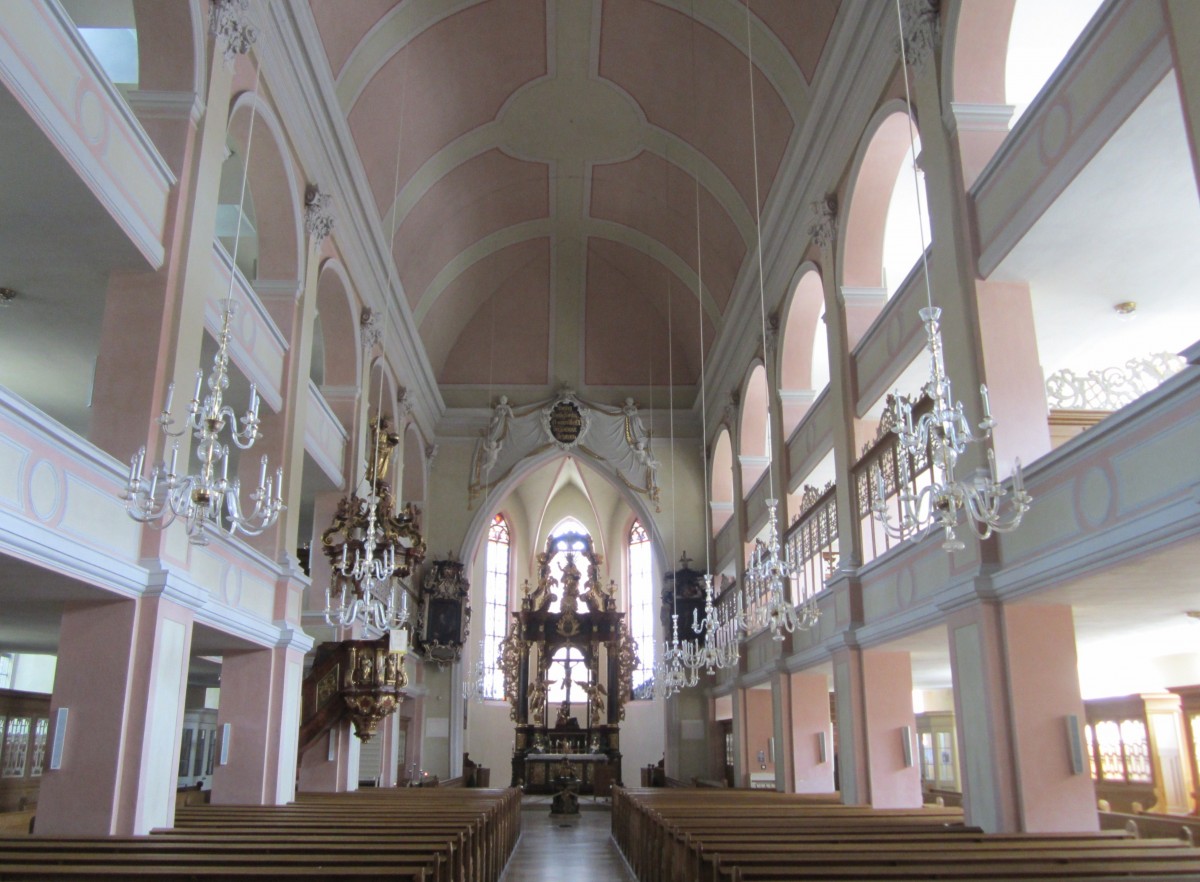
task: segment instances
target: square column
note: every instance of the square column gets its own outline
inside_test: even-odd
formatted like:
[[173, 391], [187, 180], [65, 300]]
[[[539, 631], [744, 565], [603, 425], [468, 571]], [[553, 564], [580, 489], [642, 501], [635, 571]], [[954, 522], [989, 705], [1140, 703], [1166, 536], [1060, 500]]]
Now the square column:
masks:
[[844, 801], [848, 803], [866, 803], [877, 808], [919, 807], [922, 803], [920, 777], [914, 740], [916, 726], [912, 703], [911, 663], [908, 653], [850, 650], [842, 650], [834, 656], [834, 677], [838, 717], [840, 782]]
[[739, 786], [747, 787], [751, 786], [752, 775], [774, 776], [776, 767], [771, 748], [775, 732], [774, 717], [774, 707], [771, 690], [763, 688], [749, 688], [743, 690], [745, 713], [744, 743], [746, 766], [746, 772]]
[[61, 770], [45, 770], [40, 790], [36, 832], [66, 835], [138, 835], [173, 823], [182, 720], [192, 633], [192, 611], [159, 596], [109, 603], [69, 603], [62, 618], [55, 688], [51, 703], [52, 720], [61, 707], [68, 710]]
[[789, 677], [790, 707], [791, 757], [793, 772], [793, 779], [788, 789], [798, 793], [829, 793], [834, 791], [834, 747], [832, 736], [828, 677], [823, 674], [794, 674]]
[[327, 733], [305, 752], [300, 761], [298, 790], [308, 792], [344, 792], [357, 790], [361, 741], [354, 735], [353, 726], [348, 717], [329, 728]]
[[794, 792], [793, 738], [794, 734], [790, 676], [783, 671], [771, 676], [771, 690], [773, 713], [773, 748], [770, 757], [775, 769], [775, 789], [780, 792]]
[[1074, 717], [1081, 731], [1086, 718], [1079, 689], [1073, 620], [1070, 606], [977, 603], [952, 613], [948, 621], [966, 820], [991, 832], [1091, 831], [1098, 829], [1094, 787], [1086, 769], [1086, 752], [1079, 774], [1072, 769], [1072, 748], [1084, 751], [1082, 743], [1070, 744], [1067, 719]]
[[226, 723], [230, 724], [228, 745], [221, 745], [222, 752], [227, 754], [227, 762], [214, 769], [212, 803], [264, 805], [286, 804], [294, 799], [300, 714], [300, 693], [303, 676], [303, 652], [288, 645], [269, 649], [227, 654], [223, 657], [218, 730], [223, 736]]

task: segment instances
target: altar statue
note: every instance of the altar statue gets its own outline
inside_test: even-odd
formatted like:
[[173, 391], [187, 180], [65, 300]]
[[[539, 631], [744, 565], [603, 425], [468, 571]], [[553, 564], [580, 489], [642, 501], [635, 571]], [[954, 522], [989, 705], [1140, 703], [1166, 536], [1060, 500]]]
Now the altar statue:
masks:
[[583, 690], [588, 695], [589, 728], [596, 728], [601, 725], [604, 717], [606, 690], [603, 684], [597, 680], [584, 685]]

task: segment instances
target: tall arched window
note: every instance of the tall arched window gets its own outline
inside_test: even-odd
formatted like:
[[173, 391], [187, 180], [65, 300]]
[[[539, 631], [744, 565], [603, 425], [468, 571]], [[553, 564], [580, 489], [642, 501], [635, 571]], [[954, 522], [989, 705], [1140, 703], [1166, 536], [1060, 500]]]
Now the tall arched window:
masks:
[[585, 549], [586, 545], [580, 541], [570, 542], [560, 538], [573, 535], [591, 536], [579, 521], [572, 517], [567, 517], [551, 532], [550, 537], [554, 542], [553, 546], [554, 552], [549, 561], [551, 574], [560, 581], [554, 593], [554, 599], [548, 610], [556, 613], [561, 611], [562, 585], [562, 571], [566, 564], [566, 557], [568, 553], [579, 553]]
[[633, 522], [628, 539], [629, 579], [629, 625], [631, 633], [638, 645], [639, 666], [632, 674], [632, 694], [635, 699], [651, 697], [655, 651], [654, 633], [655, 599], [651, 562], [651, 546], [647, 532], [638, 520]]
[[483, 652], [484, 682], [484, 699], [501, 700], [504, 696], [503, 674], [499, 667], [500, 643], [506, 632], [508, 613], [510, 538], [509, 526], [503, 515], [497, 514], [492, 522], [487, 541]]

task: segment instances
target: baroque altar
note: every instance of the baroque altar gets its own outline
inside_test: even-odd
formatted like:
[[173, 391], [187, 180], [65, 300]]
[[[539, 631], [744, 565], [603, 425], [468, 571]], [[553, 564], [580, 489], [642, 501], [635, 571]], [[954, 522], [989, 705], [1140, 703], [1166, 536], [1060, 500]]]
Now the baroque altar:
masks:
[[621, 784], [620, 725], [630, 693], [632, 673], [637, 664], [637, 648], [624, 623], [625, 614], [616, 610], [615, 585], [602, 583], [599, 570], [602, 561], [586, 534], [567, 533], [549, 539], [545, 550], [538, 555], [538, 585], [525, 584], [520, 611], [512, 614], [510, 629], [501, 646], [506, 696], [512, 706], [510, 717], [515, 723], [511, 786], [523, 786], [528, 793], [553, 793], [555, 779], [568, 770], [580, 778], [580, 792], [605, 795], [612, 784]]

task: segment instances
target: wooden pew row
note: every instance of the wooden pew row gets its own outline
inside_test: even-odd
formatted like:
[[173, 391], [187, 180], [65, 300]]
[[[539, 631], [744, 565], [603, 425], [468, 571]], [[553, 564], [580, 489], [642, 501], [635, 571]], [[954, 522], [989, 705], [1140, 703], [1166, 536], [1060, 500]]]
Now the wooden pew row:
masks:
[[[970, 879], [1030, 882], [1058, 879], [1200, 879], [1200, 852], [1177, 840], [1139, 840], [1119, 834], [986, 834], [963, 825], [956, 809], [883, 811], [857, 806], [816, 806], [808, 799], [771, 792], [752, 794], [708, 790], [687, 795], [622, 790], [614, 793], [613, 835], [641, 882], [748, 882], [850, 879]], [[933, 823], [920, 823], [924, 812]]]
[[275, 807], [265, 814], [263, 808], [248, 806], [211, 806], [177, 813], [177, 831], [235, 828], [265, 833], [286, 831], [311, 833], [326, 830], [336, 821], [358, 830], [365, 822], [373, 829], [421, 830], [429, 833], [451, 824], [463, 831], [466, 871], [473, 879], [492, 880], [498, 878], [519, 834], [519, 791], [492, 791], [490, 799], [485, 791], [453, 791], [458, 794], [470, 794], [460, 799], [450, 796], [422, 796], [436, 793], [431, 789], [422, 788], [325, 796], [301, 795], [297, 803], [284, 807]]
[[[415, 882], [496, 882], [519, 834], [520, 793], [516, 791], [440, 791], [454, 795], [429, 797], [438, 790], [421, 788], [417, 797], [410, 792], [388, 799], [381, 790], [365, 800], [352, 793], [280, 807], [208, 806], [182, 810], [183, 826], [144, 837], [36, 837], [0, 840], [0, 880], [107, 879], [144, 880], [286, 878], [327, 880], [381, 878]], [[199, 814], [189, 825], [187, 815]]]
[[[484, 806], [490, 806], [489, 823], [495, 822], [493, 846], [503, 857], [501, 868], [514, 849], [520, 834], [521, 802], [521, 791], [515, 788], [491, 789], [482, 788], [441, 790], [426, 798], [412, 792], [415, 788], [401, 788], [397, 790], [371, 790], [359, 791], [354, 797], [359, 800], [386, 804], [390, 806], [403, 805], [407, 799], [426, 808], [434, 804]], [[299, 794], [297, 805], [326, 804], [334, 798], [336, 794]]]
[[[770, 834], [714, 835], [690, 840], [683, 876], [693, 882], [711, 882], [722, 878], [725, 868], [734, 865], [746, 868], [768, 853], [773, 863], [798, 855], [817, 853], [837, 855], [858, 854], [865, 850], [895, 850], [915, 857], [932, 849], [942, 853], [958, 853], [963, 851], [998, 852], [1014, 849], [1032, 852], [1051, 850], [1070, 852], [1097, 848], [1097, 837], [1093, 834], [1058, 834], [910, 833], [823, 832], [814, 834], [794, 834], [784, 840]], [[1131, 837], [1107, 836], [1100, 841], [1105, 845], [1121, 848], [1132, 846], [1173, 847], [1177, 842], [1168, 840], [1137, 841]]]
[[246, 835], [241, 836], [219, 833], [210, 835], [90, 838], [49, 836], [30, 838], [18, 843], [0, 843], [0, 868], [10, 862], [55, 861], [62, 863], [88, 863], [125, 856], [146, 865], [190, 863], [207, 864], [214, 862], [258, 865], [264, 863], [319, 863], [326, 866], [344, 862], [420, 864], [427, 870], [430, 882], [458, 882], [465, 876], [457, 859], [458, 845], [454, 840], [439, 836], [391, 836], [359, 835], [292, 837]]
[[614, 837], [640, 880], [652, 882], [673, 878], [671, 870], [690, 863], [686, 833], [770, 830], [782, 836], [798, 825], [801, 830], [836, 832], [850, 826], [863, 832], [888, 831], [899, 825], [911, 832], [942, 832], [949, 824], [963, 831], [961, 809], [906, 809], [878, 810], [860, 806], [849, 806], [773, 792], [725, 791], [716, 794], [709, 790], [681, 798], [678, 791], [664, 797], [661, 791], [639, 791], [622, 793], [614, 797]]

